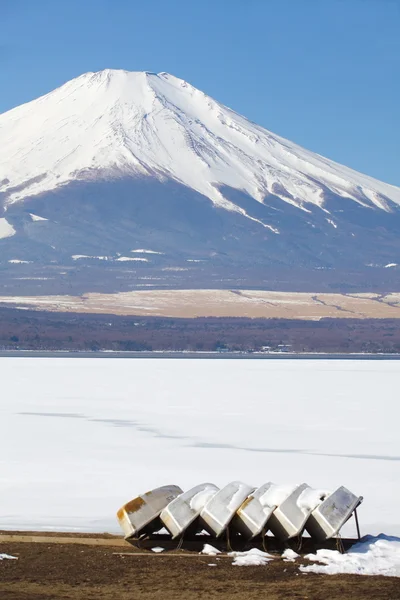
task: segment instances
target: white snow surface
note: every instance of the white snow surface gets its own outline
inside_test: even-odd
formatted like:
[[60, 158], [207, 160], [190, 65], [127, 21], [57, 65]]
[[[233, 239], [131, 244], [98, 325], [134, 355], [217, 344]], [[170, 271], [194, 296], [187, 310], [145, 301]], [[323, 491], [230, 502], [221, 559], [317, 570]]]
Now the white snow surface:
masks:
[[0, 115], [0, 192], [8, 194], [7, 202], [12, 203], [56, 188], [72, 181], [127, 176], [151, 176], [163, 181], [171, 178], [203, 194], [218, 206], [238, 212], [265, 227], [271, 226], [248, 216], [243, 209], [223, 197], [218, 186], [227, 185], [246, 192], [260, 202], [270, 193], [306, 211], [306, 203], [323, 205], [324, 190], [328, 189], [336, 194], [388, 210], [387, 198], [400, 205], [400, 189], [381, 182], [324, 158], [272, 133], [241, 116], [181, 79], [167, 73], [132, 72], [108, 69], [95, 73], [86, 73], [44, 96]]
[[275, 506], [279, 506], [295, 489], [300, 484], [273, 484], [259, 499], [260, 503], [263, 507], [267, 507], [271, 508]]
[[[220, 487], [238, 479], [258, 487], [266, 481], [285, 482], [307, 481], [312, 487], [333, 490], [342, 485], [365, 499], [358, 511], [362, 534], [386, 534], [399, 536], [400, 458], [398, 383], [400, 375], [400, 360], [284, 360], [76, 358], [9, 358], [0, 358], [1, 401], [0, 406], [0, 529], [102, 531], [121, 533], [114, 513], [125, 503], [140, 494], [165, 484], [178, 484], [184, 491], [207, 480]], [[342, 531], [344, 536], [354, 537], [356, 532], [353, 518]]]
[[15, 557], [11, 555], [6, 554], [2, 553], [4, 554], [0, 554], [0, 561], [8, 559], [11, 560], [18, 560], [18, 557]]
[[135, 249], [130, 251], [133, 253], [150, 254], [155, 254], [160, 255], [164, 254], [164, 253], [152, 250], [146, 249]]
[[300, 495], [297, 501], [297, 504], [301, 510], [303, 510], [306, 514], [312, 511], [316, 508], [332, 493], [328, 490], [316, 489], [310, 488], [306, 488]]
[[295, 560], [300, 556], [296, 552], [289, 548], [287, 548], [282, 554], [281, 556], [285, 563], [286, 562], [295, 562]]
[[236, 511], [240, 506], [243, 502], [254, 489], [246, 483], [238, 481], [236, 482], [231, 482], [236, 484], [237, 488], [236, 492], [232, 496], [228, 504], [227, 508], [231, 511]]
[[19, 259], [12, 259], [8, 260], [8, 263], [13, 264], [31, 264], [32, 261], [23, 260]]
[[48, 219], [34, 214], [32, 213], [30, 213], [30, 218], [31, 216], [32, 221], [36, 222], [43, 221], [48, 221]]
[[71, 257], [73, 260], [88, 259], [107, 260], [105, 261], [110, 260], [110, 257], [106, 256], [98, 256], [80, 255], [72, 255]]
[[209, 544], [205, 544], [201, 552], [203, 554], [211, 556], [216, 556], [216, 555], [221, 553], [221, 551], [213, 546]]
[[0, 218], [0, 239], [4, 239], [7, 238], [14, 236], [16, 232], [13, 226], [8, 222], [6, 218]]
[[376, 537], [368, 536], [352, 547], [346, 554], [342, 554], [337, 551], [323, 549], [314, 554], [306, 555], [305, 558], [319, 564], [314, 564], [300, 567], [301, 571], [306, 573], [311, 572], [331, 575], [338, 574], [381, 575], [385, 576], [400, 577], [400, 538], [380, 534]]
[[121, 256], [115, 260], [122, 262], [148, 262], [148, 259], [146, 258], [134, 257]]
[[206, 504], [217, 492], [215, 488], [208, 485], [205, 489], [199, 492], [191, 499], [190, 504], [190, 508], [196, 512], [200, 513]]
[[234, 558], [234, 559], [232, 564], [236, 566], [262, 566], [273, 560], [273, 556], [256, 548], [250, 549], [250, 550], [242, 552], [232, 552], [228, 554]]

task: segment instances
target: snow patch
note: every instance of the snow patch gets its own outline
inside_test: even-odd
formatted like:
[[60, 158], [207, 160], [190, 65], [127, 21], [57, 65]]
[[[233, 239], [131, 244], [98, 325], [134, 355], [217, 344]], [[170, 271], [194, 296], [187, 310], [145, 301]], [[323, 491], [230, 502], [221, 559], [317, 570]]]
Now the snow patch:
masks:
[[271, 508], [279, 505], [296, 489], [297, 485], [290, 484], [286, 485], [279, 485], [273, 484], [259, 499], [260, 503], [263, 507], [267, 507]]
[[337, 228], [337, 224], [332, 220], [330, 219], [326, 219], [328, 223], [332, 225], [332, 227], [336, 228], [335, 229]]
[[121, 256], [115, 260], [118, 262], [148, 262], [150, 261], [146, 258], [132, 257]]
[[274, 233], [278, 235], [280, 234], [280, 231], [276, 228], [273, 227], [273, 226], [266, 224], [263, 225]]
[[213, 546], [209, 544], [205, 544], [202, 551], [201, 550], [201, 554], [203, 554], [211, 556], [215, 556], [222, 553], [221, 552], [221, 551]]
[[18, 557], [12, 556], [13, 555], [4, 554], [0, 554], [0, 561], [5, 560], [18, 560]]
[[29, 261], [17, 259], [12, 259], [8, 261], [8, 263], [13, 264], [31, 264], [32, 262], [33, 261]]
[[273, 556], [256, 548], [252, 548], [251, 550], [243, 552], [232, 552], [228, 555], [234, 558], [234, 559], [232, 564], [236, 566], [262, 566], [273, 560]]
[[346, 554], [342, 554], [337, 551], [324, 549], [318, 550], [316, 554], [309, 554], [304, 557], [310, 561], [322, 563], [305, 566], [301, 565], [300, 570], [304, 573], [318, 573], [331, 575], [340, 574], [377, 575], [400, 577], [400, 538], [380, 534], [376, 537], [368, 536], [364, 538], [358, 543], [353, 546]]
[[80, 255], [72, 255], [71, 259], [72, 258], [74, 260], [87, 259], [91, 259], [104, 260], [106, 261], [111, 259], [107, 256], [98, 256]]
[[327, 490], [319, 489], [306, 488], [300, 495], [297, 500], [297, 504], [300, 509], [307, 513], [311, 512], [316, 508], [329, 496], [331, 492]]
[[0, 218], [0, 239], [3, 239], [8, 238], [13, 236], [16, 232], [13, 226], [4, 218]]
[[236, 511], [238, 507], [243, 501], [243, 496], [246, 497], [251, 493], [252, 489], [245, 483], [241, 482], [237, 482], [237, 491], [233, 495], [230, 500], [228, 504], [228, 509], [231, 511]]
[[203, 490], [199, 492], [191, 499], [190, 504], [190, 508], [196, 512], [200, 512], [207, 502], [216, 494], [216, 488], [209, 486]]
[[160, 255], [164, 254], [163, 252], [153, 251], [155, 250], [143, 249], [135, 249], [130, 251], [133, 253], [150, 254]]
[[36, 222], [41, 221], [48, 221], [48, 219], [34, 214], [30, 213], [30, 218], [31, 216], [32, 221]]
[[296, 552], [289, 548], [287, 548], [282, 554], [281, 556], [285, 563], [286, 562], [295, 562], [295, 560], [300, 556]]

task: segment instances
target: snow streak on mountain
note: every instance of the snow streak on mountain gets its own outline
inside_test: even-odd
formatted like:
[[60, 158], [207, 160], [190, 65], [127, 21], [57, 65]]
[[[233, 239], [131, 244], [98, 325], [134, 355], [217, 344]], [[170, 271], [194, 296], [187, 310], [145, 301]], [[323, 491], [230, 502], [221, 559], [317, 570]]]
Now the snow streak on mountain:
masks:
[[356, 172], [304, 149], [260, 127], [222, 105], [184, 81], [166, 73], [128, 72], [116, 69], [81, 75], [45, 96], [0, 115], [0, 244], [6, 261], [63, 264], [90, 257], [102, 257], [121, 262], [136, 247], [154, 246], [151, 261], [148, 254], [142, 262], [160, 261], [162, 256], [173, 256], [170, 267], [178, 261], [210, 261], [243, 266], [255, 260], [260, 267], [278, 266], [339, 269], [345, 266], [358, 269], [400, 262], [398, 236], [400, 189]]

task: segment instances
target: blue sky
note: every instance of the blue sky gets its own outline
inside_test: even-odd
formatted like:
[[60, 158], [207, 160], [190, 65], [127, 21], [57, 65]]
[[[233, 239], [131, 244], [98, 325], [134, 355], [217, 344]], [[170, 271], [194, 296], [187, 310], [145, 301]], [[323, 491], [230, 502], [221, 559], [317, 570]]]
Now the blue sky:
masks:
[[106, 68], [121, 68], [131, 70], [166, 71], [182, 78], [259, 124], [310, 149], [363, 172], [400, 186], [400, 0], [71, 0], [0, 0], [0, 64], [1, 78], [0, 113], [51, 90], [81, 73]]

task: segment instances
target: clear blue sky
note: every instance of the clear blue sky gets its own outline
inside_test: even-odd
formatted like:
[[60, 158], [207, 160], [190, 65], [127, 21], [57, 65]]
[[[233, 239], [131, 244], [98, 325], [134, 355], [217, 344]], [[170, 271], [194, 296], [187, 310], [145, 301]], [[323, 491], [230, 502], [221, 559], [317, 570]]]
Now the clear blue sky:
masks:
[[87, 71], [115, 68], [131, 70], [166, 71], [185, 79], [215, 98], [263, 126], [312, 150], [390, 183], [400, 186], [400, 0], [0, 0], [0, 113], [32, 99]]

